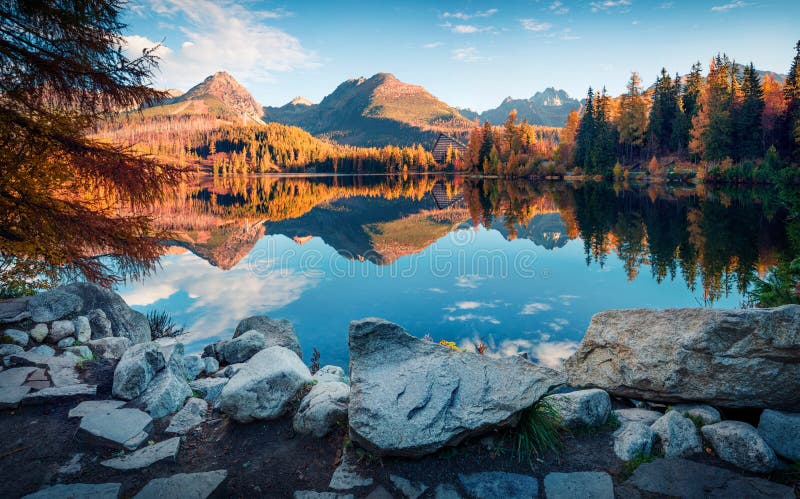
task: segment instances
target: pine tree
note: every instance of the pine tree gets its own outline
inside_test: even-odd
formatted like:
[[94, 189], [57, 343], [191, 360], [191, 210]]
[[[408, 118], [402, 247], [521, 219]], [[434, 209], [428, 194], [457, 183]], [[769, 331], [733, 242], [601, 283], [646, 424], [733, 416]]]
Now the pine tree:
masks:
[[700, 109], [692, 121], [692, 139], [690, 143], [690, 148], [706, 160], [714, 163], [733, 156], [733, 135], [734, 129], [731, 116], [732, 98], [731, 78], [732, 68], [730, 60], [724, 55], [719, 55], [711, 61], [708, 77], [699, 102]]
[[778, 149], [783, 149], [784, 140], [781, 135], [782, 127], [781, 121], [785, 115], [786, 107], [782, 85], [776, 81], [771, 74], [767, 74], [763, 79], [762, 86], [762, 91], [764, 102], [764, 109], [762, 115], [762, 126], [763, 134], [762, 147], [768, 150], [770, 146], [774, 146]]
[[619, 141], [628, 162], [633, 161], [634, 153], [638, 157], [640, 150], [644, 143], [647, 126], [647, 104], [642, 94], [641, 85], [641, 80], [637, 72], [633, 72], [627, 86], [628, 92], [621, 97], [620, 114], [617, 120], [617, 128], [619, 135]]
[[672, 138], [672, 132], [679, 114], [678, 96], [677, 89], [666, 69], [662, 68], [661, 74], [656, 81], [649, 118], [647, 136], [651, 151], [665, 153], [669, 151]]
[[586, 104], [583, 110], [575, 143], [575, 164], [585, 169], [590, 168], [591, 162], [591, 153], [593, 146], [593, 141], [595, 134], [595, 123], [594, 96], [592, 88], [590, 87], [587, 94]]
[[789, 155], [793, 161], [800, 162], [800, 41], [798, 41], [795, 48], [796, 53], [784, 84], [784, 94], [786, 103], [785, 134], [787, 139]]
[[610, 117], [610, 98], [607, 94], [604, 87], [603, 90], [596, 100], [595, 107], [595, 131], [590, 154], [590, 163], [589, 172], [606, 176], [610, 176], [612, 168], [616, 161], [616, 155], [617, 133], [616, 128]]
[[736, 115], [736, 135], [737, 159], [754, 159], [763, 155], [762, 126], [762, 115], [764, 107], [763, 94], [760, 80], [752, 63], [744, 68], [743, 77], [741, 86], [742, 102]]

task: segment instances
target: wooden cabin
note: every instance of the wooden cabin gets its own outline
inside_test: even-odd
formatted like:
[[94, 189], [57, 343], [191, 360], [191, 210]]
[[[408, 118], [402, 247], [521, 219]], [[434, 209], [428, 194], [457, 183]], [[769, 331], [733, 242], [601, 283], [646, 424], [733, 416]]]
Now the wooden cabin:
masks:
[[454, 138], [444, 133], [440, 133], [434, 144], [431, 152], [434, 159], [437, 163], [444, 163], [445, 161], [448, 148], [451, 148], [459, 153], [459, 155], [463, 157], [467, 148], [465, 144]]

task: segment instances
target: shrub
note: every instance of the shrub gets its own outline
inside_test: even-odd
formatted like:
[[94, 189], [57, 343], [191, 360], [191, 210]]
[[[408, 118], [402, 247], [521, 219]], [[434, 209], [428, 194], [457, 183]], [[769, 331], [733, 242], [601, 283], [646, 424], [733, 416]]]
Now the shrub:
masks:
[[514, 453], [520, 463], [524, 458], [533, 468], [533, 460], [538, 457], [550, 452], [558, 453], [563, 446], [560, 430], [562, 426], [562, 418], [556, 409], [546, 400], [541, 399], [523, 412], [517, 430], [517, 442]]
[[150, 326], [152, 338], [163, 338], [179, 336], [188, 332], [184, 327], [178, 327], [170, 315], [165, 311], [159, 311], [153, 310], [147, 313], [147, 318]]

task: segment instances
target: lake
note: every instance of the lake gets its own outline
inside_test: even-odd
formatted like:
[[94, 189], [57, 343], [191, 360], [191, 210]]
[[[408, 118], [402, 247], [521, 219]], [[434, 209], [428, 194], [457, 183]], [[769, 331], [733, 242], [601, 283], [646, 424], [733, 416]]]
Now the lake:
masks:
[[348, 366], [347, 331], [350, 320], [376, 316], [398, 323], [414, 335], [455, 342], [460, 348], [473, 349], [476, 341], [484, 341], [496, 355], [527, 352], [533, 360], [554, 367], [574, 351], [595, 312], [610, 308], [740, 307], [751, 283], [779, 260], [787, 248], [786, 211], [768, 192], [739, 189], [717, 192], [690, 185], [639, 188], [601, 183], [574, 184], [465, 178], [460, 176], [410, 175], [406, 176], [293, 176], [203, 177], [183, 188], [156, 212], [160, 226], [174, 232], [156, 273], [143, 280], [122, 285], [117, 290], [132, 307], [141, 311], [164, 310], [190, 331], [182, 340], [190, 353], [217, 339], [230, 337], [239, 320], [257, 313], [290, 320], [296, 329], [307, 361], [314, 347], [321, 351], [321, 363]]

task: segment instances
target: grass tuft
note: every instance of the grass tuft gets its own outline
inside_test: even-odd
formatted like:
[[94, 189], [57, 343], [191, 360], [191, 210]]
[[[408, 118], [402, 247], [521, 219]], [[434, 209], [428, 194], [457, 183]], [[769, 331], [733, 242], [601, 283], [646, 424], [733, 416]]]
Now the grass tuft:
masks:
[[183, 327], [179, 327], [168, 313], [165, 311], [152, 310], [146, 315], [150, 326], [152, 338], [169, 338], [181, 335], [189, 332]]
[[640, 465], [654, 461], [655, 457], [651, 454], [641, 454], [624, 463], [622, 474], [623, 479], [629, 478]]
[[517, 442], [514, 450], [514, 454], [519, 462], [526, 460], [532, 468], [535, 459], [549, 452], [558, 453], [563, 447], [562, 437], [560, 431], [562, 424], [562, 418], [556, 409], [545, 399], [541, 399], [523, 412], [517, 430]]

